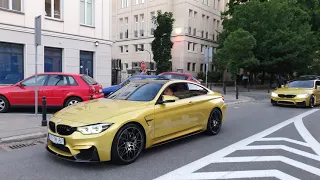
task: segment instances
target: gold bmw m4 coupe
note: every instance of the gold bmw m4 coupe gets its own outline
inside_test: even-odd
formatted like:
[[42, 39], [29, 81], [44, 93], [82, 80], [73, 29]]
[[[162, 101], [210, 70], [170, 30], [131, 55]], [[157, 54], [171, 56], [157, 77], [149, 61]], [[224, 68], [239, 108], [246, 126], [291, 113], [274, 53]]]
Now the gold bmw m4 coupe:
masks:
[[214, 92], [201, 85], [193, 82], [182, 80], [172, 80], [156, 79], [154, 80], [145, 80], [133, 81], [112, 94], [107, 98], [103, 98], [79, 103], [65, 108], [58, 112], [49, 120], [48, 131], [48, 139], [46, 148], [51, 153], [64, 159], [80, 162], [109, 161], [118, 164], [129, 164], [135, 161], [139, 156], [143, 150], [163, 143], [197, 133], [204, 132], [209, 135], [217, 135], [225, 118], [226, 105], [223, 96], [219, 93]]

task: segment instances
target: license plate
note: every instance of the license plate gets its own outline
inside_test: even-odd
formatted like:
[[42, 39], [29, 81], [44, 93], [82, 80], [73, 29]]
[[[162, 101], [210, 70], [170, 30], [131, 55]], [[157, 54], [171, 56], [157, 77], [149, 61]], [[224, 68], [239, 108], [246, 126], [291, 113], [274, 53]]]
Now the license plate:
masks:
[[64, 145], [65, 143], [64, 138], [59, 137], [49, 134], [48, 136], [50, 137], [48, 137], [50, 141], [56, 144]]

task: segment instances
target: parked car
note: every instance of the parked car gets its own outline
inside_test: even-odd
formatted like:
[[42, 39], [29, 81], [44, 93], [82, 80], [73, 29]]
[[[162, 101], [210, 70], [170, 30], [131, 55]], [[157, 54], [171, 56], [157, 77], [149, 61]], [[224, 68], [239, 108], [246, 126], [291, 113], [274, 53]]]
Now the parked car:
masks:
[[[89, 76], [85, 75], [77, 74], [70, 74], [62, 73], [56, 72], [58, 73], [42, 73], [38, 75], [38, 102], [41, 106], [43, 96], [47, 97], [46, 98], [48, 108], [49, 107], [65, 107], [79, 102], [84, 101], [90, 100], [91, 94], [94, 99], [103, 97], [102, 86], [97, 82]], [[0, 114], [8, 111], [10, 107], [21, 106], [35, 106], [35, 76], [33, 75], [13, 85], [9, 86], [0, 86]]]
[[131, 82], [112, 94], [107, 98], [102, 98], [94, 101], [82, 102], [64, 109], [57, 113], [49, 120], [48, 133], [48, 139], [46, 147], [50, 154], [68, 160], [79, 162], [88, 162], [111, 161], [118, 164], [129, 164], [134, 162], [144, 150], [168, 141], [172, 140], [195, 133], [204, 132], [208, 135], [214, 136], [218, 134], [226, 117], [226, 104], [222, 95], [194, 82], [179, 80], [146, 79]]
[[161, 76], [168, 79], [173, 79], [186, 80], [198, 83], [199, 84], [200, 84], [202, 83], [193, 76], [194, 75], [184, 73], [174, 72], [165, 72], [160, 74], [157, 76]]
[[103, 88], [103, 92], [105, 97], [107, 97], [112, 93], [116, 91], [127, 84], [131, 81], [133, 80], [146, 79], [154, 79], [159, 78], [159, 76], [153, 75], [135, 75], [133, 76], [132, 76], [128, 78], [124, 81], [118, 85], [114, 85], [106, 88]]

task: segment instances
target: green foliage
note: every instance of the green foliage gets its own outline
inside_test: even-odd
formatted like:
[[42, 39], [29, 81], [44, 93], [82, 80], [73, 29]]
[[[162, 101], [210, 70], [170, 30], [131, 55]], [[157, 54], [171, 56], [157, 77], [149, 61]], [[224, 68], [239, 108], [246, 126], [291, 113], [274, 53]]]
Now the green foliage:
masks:
[[157, 27], [154, 32], [154, 39], [152, 42], [152, 51], [154, 56], [153, 58], [156, 63], [157, 68], [157, 72], [158, 74], [166, 71], [170, 71], [171, 69], [171, 63], [170, 61], [172, 57], [171, 54], [171, 50], [173, 46], [173, 42], [171, 40], [171, 36], [173, 29], [173, 24], [175, 20], [173, 18], [173, 14], [170, 12], [166, 12], [162, 13], [158, 10], [158, 14], [155, 20], [154, 21]]
[[206, 77], [205, 78], [205, 73], [201, 71], [202, 72], [197, 73], [197, 79], [200, 79], [204, 81]]
[[223, 72], [219, 71], [211, 71], [209, 72], [208, 73], [208, 82], [217, 82], [221, 80], [222, 80], [223, 74]]
[[240, 68], [244, 68], [246, 69], [251, 68], [258, 64], [257, 60], [254, 56], [252, 51], [256, 45], [256, 41], [254, 37], [247, 31], [244, 30], [240, 28], [240, 29], [230, 33], [225, 40], [223, 44], [223, 48], [217, 50], [216, 58], [217, 64], [221, 65], [220, 66], [220, 70], [226, 69], [227, 67], [232, 74], [234, 77], [238, 72]]
[[[273, 0], [262, 2], [258, 0], [254, 0], [240, 5], [234, 5], [232, 8], [232, 19], [224, 19], [224, 31], [219, 42], [219, 67], [231, 67], [231, 71], [235, 73], [237, 68], [241, 67], [254, 71], [264, 71], [272, 73], [280, 72], [285, 73], [291, 73], [302, 69], [306, 69], [313, 61], [312, 56], [319, 46], [319, 43], [310, 23], [312, 19], [309, 12], [297, 6], [297, 1], [293, 1]], [[243, 37], [251, 39], [255, 39], [256, 43], [251, 42], [246, 44], [240, 39], [247, 39]], [[243, 29], [246, 33], [242, 32], [244, 36], [235, 35], [234, 32], [240, 33], [238, 29]], [[232, 45], [232, 43], [244, 43], [241, 45]], [[238, 48], [241, 52], [232, 51]], [[244, 59], [243, 63], [238, 62]], [[240, 56], [237, 60], [235, 56]]]

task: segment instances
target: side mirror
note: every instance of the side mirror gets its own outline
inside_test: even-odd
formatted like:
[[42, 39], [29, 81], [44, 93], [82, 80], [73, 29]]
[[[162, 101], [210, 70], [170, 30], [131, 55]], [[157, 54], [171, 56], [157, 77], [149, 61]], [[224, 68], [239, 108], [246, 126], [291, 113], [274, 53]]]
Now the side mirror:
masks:
[[15, 86], [19, 87], [23, 87], [23, 84], [20, 82], [15, 85]]
[[162, 95], [162, 100], [158, 100], [160, 101], [156, 104], [162, 104], [176, 102], [174, 101], [178, 100], [178, 98], [174, 96]]

